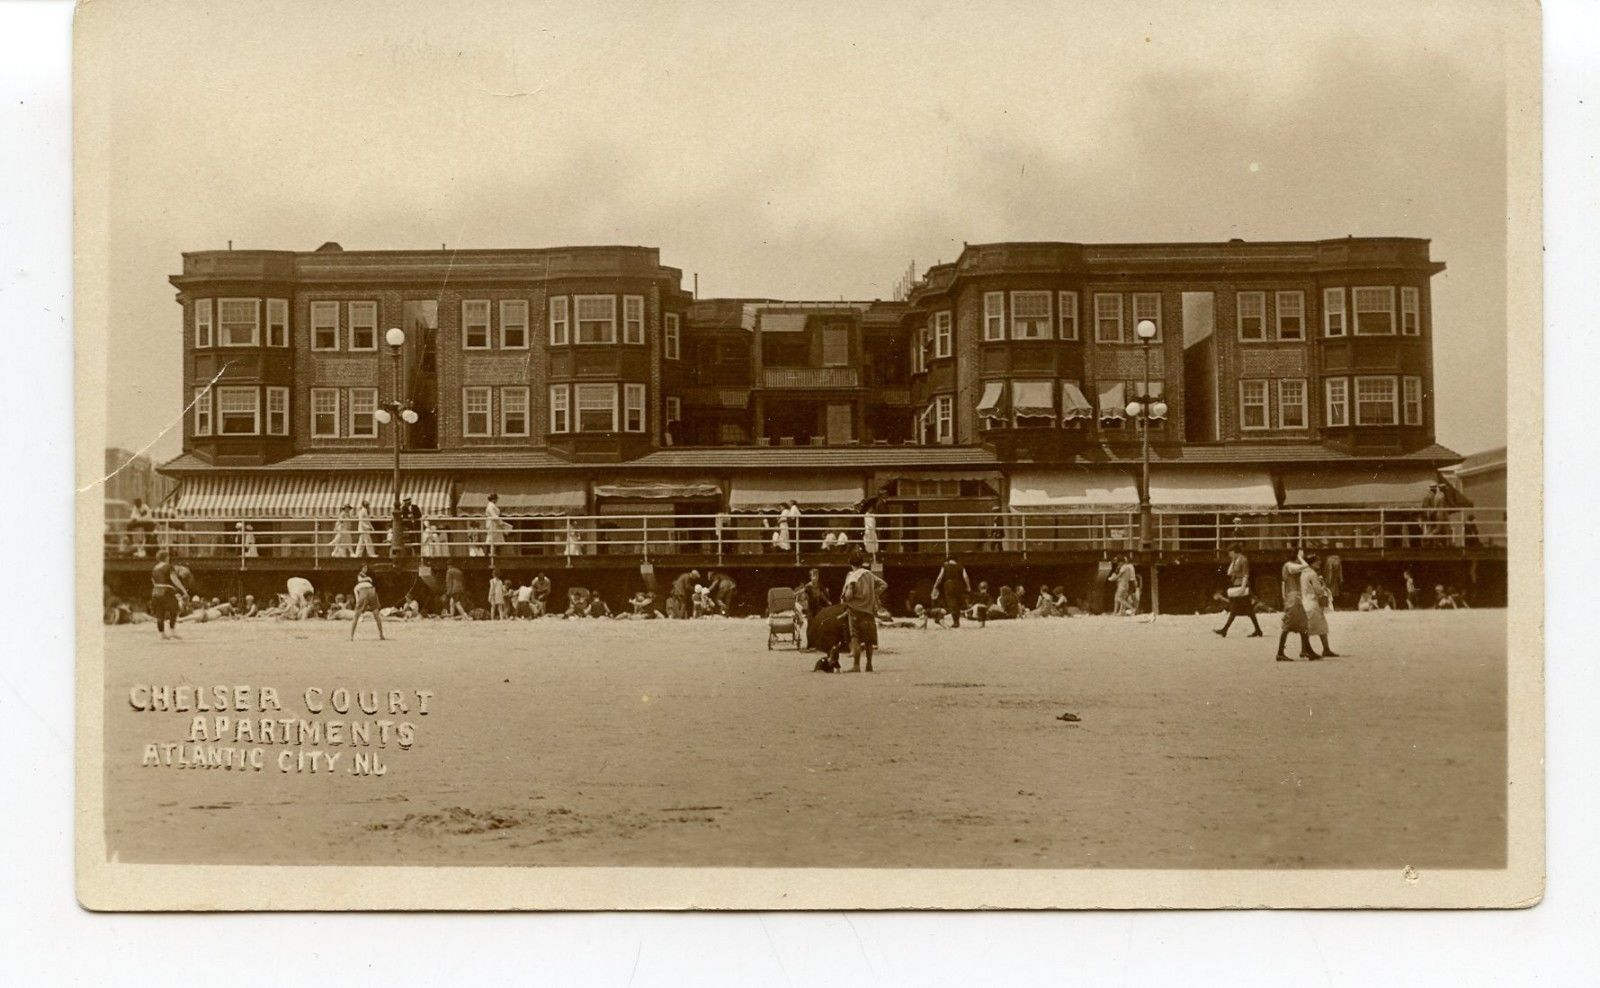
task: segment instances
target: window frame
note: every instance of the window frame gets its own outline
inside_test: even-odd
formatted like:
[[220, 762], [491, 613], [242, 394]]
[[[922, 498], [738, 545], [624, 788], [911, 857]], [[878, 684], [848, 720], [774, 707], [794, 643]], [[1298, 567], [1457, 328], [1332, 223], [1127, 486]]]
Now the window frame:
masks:
[[213, 388], [209, 385], [194, 388], [195, 395], [193, 402], [192, 434], [196, 437], [211, 437], [214, 433], [214, 403]]
[[1421, 318], [1420, 289], [1413, 286], [1401, 286], [1400, 291], [1400, 335], [1419, 338], [1422, 334]]
[[[377, 352], [379, 336], [379, 313], [378, 304], [371, 300], [351, 300], [346, 302], [348, 352]], [[363, 324], [358, 323], [356, 314], [359, 306], [362, 311], [371, 311], [371, 346], [357, 345], [358, 331], [367, 327]]]
[[[340, 348], [341, 331], [340, 322], [340, 306], [337, 300], [316, 300], [309, 303], [311, 350], [317, 352], [337, 352]], [[319, 329], [331, 330], [331, 345], [325, 346], [319, 345], [318, 338]], [[332, 314], [331, 325], [318, 323], [318, 311]]]
[[[1262, 290], [1250, 290], [1246, 291], [1236, 291], [1235, 307], [1236, 321], [1236, 341], [1243, 343], [1251, 343], [1270, 342], [1271, 338], [1268, 334], [1268, 327], [1266, 303], [1266, 292]], [[1245, 329], [1245, 302], [1246, 298], [1259, 300], [1259, 314], [1253, 318], [1258, 318], [1260, 323], [1259, 336], [1247, 336]]]
[[[498, 299], [498, 340], [499, 348], [505, 350], [525, 350], [531, 347], [531, 309], [527, 299]], [[508, 329], [520, 326], [522, 335], [520, 343], [509, 342]], [[521, 311], [520, 320], [507, 314], [515, 311], [519, 306]]]
[[[847, 322], [836, 322], [822, 325], [820, 335], [822, 354], [822, 367], [829, 368], [850, 367], [853, 363], [850, 326]], [[842, 334], [843, 350], [842, 359], [831, 359], [829, 353], [829, 342], [831, 334]]]
[[[265, 386], [265, 434], [269, 436], [287, 436], [289, 432], [290, 391], [289, 387], [273, 386]], [[274, 410], [274, 399], [281, 399], [281, 409]], [[274, 416], [279, 416], [280, 421], [277, 427], [274, 427]]]
[[[573, 432], [581, 434], [617, 434], [620, 430], [620, 389], [617, 382], [582, 382], [572, 384]], [[584, 429], [582, 415], [585, 410], [582, 396], [586, 389], [593, 391], [600, 389], [608, 389], [610, 397], [611, 424], [609, 429]], [[599, 407], [586, 410], [598, 412]]]
[[[1133, 331], [1133, 337], [1136, 342], [1142, 342], [1137, 335], [1137, 324], [1143, 318], [1149, 318], [1155, 323], [1157, 331], [1150, 343], [1158, 343], [1164, 340], [1164, 327], [1162, 317], [1162, 292], [1133, 292], [1131, 296], [1131, 317], [1128, 321]], [[1155, 302], [1153, 316], [1142, 317], [1139, 312], [1139, 304], [1142, 299], [1147, 301], [1153, 298]]]
[[[254, 386], [220, 386], [215, 389], [214, 431], [217, 436], [224, 437], [261, 436], [262, 416], [262, 398], [259, 387]], [[252, 400], [252, 425], [248, 431], [231, 431], [226, 428], [226, 418], [229, 414], [242, 416], [243, 412], [229, 412], [224, 408], [225, 399], [230, 395], [248, 395]]]
[[[462, 298], [460, 309], [460, 334], [462, 350], [484, 351], [493, 349], [492, 300], [481, 298]], [[482, 316], [481, 322], [482, 336], [482, 345], [473, 345], [473, 332], [480, 324], [469, 312], [481, 307]]]
[[[618, 304], [616, 295], [602, 294], [581, 294], [572, 296], [573, 340], [577, 346], [593, 346], [616, 345], [618, 338]], [[580, 313], [583, 301], [605, 300], [610, 312], [609, 320], [583, 320]], [[586, 322], [598, 323], [608, 322], [610, 327], [608, 337], [596, 340], [585, 340], [583, 327]]]
[[[1343, 338], [1349, 334], [1349, 307], [1347, 306], [1346, 291], [1343, 286], [1323, 288], [1323, 321], [1325, 338]], [[1334, 316], [1338, 316], [1338, 332], [1334, 331]]]
[[[261, 302], [259, 298], [228, 297], [216, 299], [215, 336], [217, 346], [221, 348], [246, 348], [259, 347], [261, 343], [262, 319]], [[226, 330], [227, 324], [223, 318], [223, 311], [229, 303], [244, 303], [249, 305], [252, 316], [250, 341], [245, 343], [228, 342]]]
[[[622, 394], [621, 423], [623, 433], [643, 433], [647, 431], [646, 385], [639, 383], [623, 382], [621, 390]], [[632, 422], [632, 416], [636, 410], [638, 417], [637, 423]]]
[[549, 434], [570, 434], [572, 430], [570, 384], [556, 384], [549, 387]]
[[[343, 403], [340, 389], [336, 387], [312, 387], [309, 392], [310, 404], [310, 434], [313, 439], [337, 439], [341, 437], [342, 416], [341, 411]], [[318, 416], [331, 416], [333, 428], [331, 432], [318, 431]], [[318, 411], [318, 397], [327, 397], [332, 396], [332, 411]]]
[[[1126, 304], [1122, 294], [1113, 292], [1096, 292], [1093, 296], [1095, 333], [1095, 342], [1119, 344], [1126, 342], [1125, 318]], [[1116, 327], [1116, 337], [1105, 336], [1102, 332], [1103, 324], [1114, 318]], [[1101, 300], [1115, 300], [1115, 316], [1102, 312]]]
[[[1396, 375], [1354, 375], [1352, 379], [1351, 391], [1355, 425], [1359, 427], [1394, 427], [1400, 425], [1400, 386]], [[1360, 391], [1361, 382], [1385, 381], [1390, 387], [1390, 419], [1385, 422], [1373, 422], [1365, 421], [1362, 412], [1362, 401]]]
[[[1394, 286], [1353, 286], [1351, 293], [1353, 319], [1352, 336], [1394, 336], [1398, 334], [1399, 326], [1399, 317], [1396, 295]], [[1363, 332], [1361, 325], [1361, 314], [1360, 297], [1362, 292], [1379, 292], [1386, 293], [1388, 301], [1389, 330], [1380, 332]], [[1375, 313], [1381, 310], [1371, 310]]]
[[681, 329], [680, 314], [673, 312], [663, 314], [663, 359], [674, 360], [680, 359], [681, 349]]
[[[1281, 342], [1306, 342], [1305, 294], [1303, 290], [1285, 290], [1274, 292], [1274, 326], [1276, 339]], [[1298, 311], [1294, 315], [1300, 320], [1296, 336], [1285, 335], [1284, 327], [1285, 309], [1284, 303], [1285, 299], [1293, 299]]]
[[[1424, 405], [1423, 377], [1415, 375], [1406, 375], [1401, 378], [1400, 391], [1401, 419], [1400, 424], [1407, 427], [1419, 427], [1425, 425], [1426, 413]], [[1415, 393], [1414, 398], [1407, 395], [1414, 387]], [[1411, 415], [1414, 407], [1415, 416]]]
[[[346, 429], [346, 438], [361, 440], [375, 440], [379, 438], [380, 432], [376, 414], [379, 407], [379, 395], [377, 387], [348, 387], [345, 399], [346, 407], [345, 423]], [[371, 433], [364, 433], [357, 430], [356, 425], [357, 416], [365, 414], [371, 418]], [[357, 400], [358, 395], [362, 397], [364, 403], [365, 398], [370, 395], [370, 410], [363, 411]]]
[[682, 405], [680, 396], [670, 395], [664, 397], [664, 416], [666, 425], [682, 422]]
[[[1262, 378], [1243, 378], [1238, 381], [1238, 419], [1240, 432], [1253, 432], [1270, 431], [1272, 427], [1270, 379]], [[1262, 424], [1257, 426], [1248, 425], [1246, 409], [1253, 406], [1246, 398], [1247, 387], [1260, 386], [1260, 398], [1259, 405], [1261, 412]]]
[[[1078, 308], [1079, 302], [1079, 293], [1074, 290], [1057, 291], [1057, 316], [1058, 338], [1065, 341], [1079, 341], [1080, 335]], [[1067, 331], [1070, 323], [1070, 333]]]
[[[494, 433], [494, 415], [493, 386], [474, 385], [461, 387], [461, 438], [492, 438]], [[474, 415], [482, 415], [483, 431], [471, 431], [471, 424]], [[483, 401], [483, 408], [477, 411], [473, 410], [469, 403], [473, 397], [481, 397]]]
[[1007, 339], [1006, 326], [1006, 296], [1004, 291], [988, 291], [983, 294], [983, 332], [982, 337], [984, 342], [999, 342]]
[[[1046, 290], [1029, 289], [1031, 290], [1014, 290], [1009, 293], [1009, 316], [1012, 340], [1047, 341], [1055, 337], [1055, 314], [1053, 310], [1052, 292]], [[1019, 317], [1017, 310], [1018, 299], [1025, 296], [1041, 296], [1044, 302], [1045, 313], [1042, 317], [1036, 316]], [[1038, 332], [1029, 331], [1025, 335], [1019, 331], [1020, 320], [1040, 323]]]
[[949, 394], [935, 395], [934, 403], [935, 411], [935, 443], [943, 445], [954, 443], [954, 396]]
[[[1330, 428], [1344, 428], [1349, 426], [1351, 421], [1351, 412], [1350, 401], [1351, 395], [1349, 378], [1345, 376], [1324, 378], [1324, 426]], [[1339, 393], [1336, 398], [1333, 385], [1338, 385]], [[1334, 414], [1336, 408], [1340, 410], [1338, 416]]]
[[[1310, 429], [1308, 386], [1307, 378], [1285, 378], [1277, 381], [1277, 428], [1281, 430], [1294, 431], [1304, 431]], [[1289, 385], [1299, 386], [1299, 400], [1297, 404], [1300, 417], [1300, 424], [1296, 425], [1289, 424], [1285, 412], [1286, 408], [1293, 407], [1286, 401], [1285, 388]]]
[[[525, 386], [504, 386], [499, 389], [499, 435], [504, 437], [525, 438], [531, 436], [531, 398], [530, 389]], [[522, 423], [520, 430], [512, 430], [508, 424], [509, 407], [511, 403], [507, 399], [511, 396], [520, 396]]]
[[[265, 301], [266, 309], [266, 343], [267, 347], [285, 348], [289, 346], [291, 337], [288, 299], [268, 297]], [[277, 342], [275, 342], [274, 328], [281, 328], [281, 334], [276, 336]]]
[[566, 295], [550, 296], [548, 305], [549, 325], [549, 346], [565, 346], [570, 345], [571, 334], [570, 332], [571, 296]]
[[[644, 345], [646, 334], [645, 330], [646, 316], [645, 298], [641, 295], [622, 295], [623, 344], [628, 345]], [[637, 320], [629, 311], [637, 303]], [[635, 324], [638, 328], [635, 335]]]
[[[193, 339], [195, 349], [210, 349], [216, 346], [216, 331], [214, 298], [194, 299], [194, 316]], [[202, 328], [204, 332], [204, 341], [202, 342]], [[202, 312], [206, 318], [201, 319]]]
[[946, 309], [935, 312], [931, 321], [931, 334], [933, 341], [933, 359], [949, 359], [953, 354], [953, 315], [951, 310]]

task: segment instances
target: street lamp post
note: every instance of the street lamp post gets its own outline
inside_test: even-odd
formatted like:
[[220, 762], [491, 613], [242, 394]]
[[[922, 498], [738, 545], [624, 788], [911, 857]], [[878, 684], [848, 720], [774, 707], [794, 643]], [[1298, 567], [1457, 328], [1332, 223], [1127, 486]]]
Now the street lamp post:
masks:
[[381, 404], [374, 414], [380, 424], [393, 424], [393, 447], [392, 506], [390, 536], [391, 540], [390, 550], [392, 556], [402, 556], [406, 550], [403, 528], [400, 465], [402, 423], [408, 425], [417, 423], [419, 417], [402, 396], [403, 380], [401, 362], [405, 333], [399, 327], [388, 329], [385, 336], [393, 361], [394, 390], [392, 399]]
[[1143, 350], [1145, 371], [1142, 392], [1129, 402], [1125, 410], [1130, 417], [1138, 421], [1142, 439], [1142, 480], [1139, 503], [1140, 517], [1140, 549], [1148, 552], [1152, 545], [1152, 514], [1150, 496], [1150, 447], [1149, 428], [1152, 420], [1166, 418], [1167, 404], [1158, 396], [1150, 394], [1151, 346], [1159, 329], [1153, 320], [1145, 319], [1137, 322], [1135, 329]]

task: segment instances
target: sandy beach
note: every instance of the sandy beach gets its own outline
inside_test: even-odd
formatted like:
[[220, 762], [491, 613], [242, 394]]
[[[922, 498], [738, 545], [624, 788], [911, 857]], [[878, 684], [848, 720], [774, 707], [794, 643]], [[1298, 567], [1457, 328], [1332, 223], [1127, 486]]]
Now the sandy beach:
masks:
[[[1217, 616], [1049, 619], [940, 630], [887, 629], [874, 675], [817, 675], [812, 654], [767, 650], [764, 620], [389, 623], [386, 643], [366, 624], [353, 644], [343, 623], [228, 622], [183, 626], [184, 641], [160, 642], [151, 626], [107, 628], [106, 802], [108, 853], [121, 861], [183, 863], [1231, 868], [1493, 868], [1505, 863], [1505, 659], [1503, 611], [1335, 613], [1333, 644], [1344, 657], [1317, 663], [1273, 663], [1277, 616], [1264, 617], [1269, 639], [1216, 638]], [[260, 748], [259, 767], [179, 768], [196, 712], [145, 710], [152, 686], [232, 686], [273, 687], [282, 711], [229, 711], [228, 741], [201, 747]], [[413, 723], [411, 747], [314, 743], [232, 743], [237, 719], [317, 720], [305, 706], [308, 687], [327, 719]], [[404, 697], [404, 715], [337, 714], [327, 705], [338, 688]], [[301, 772], [311, 750], [340, 754], [333, 771]], [[377, 758], [384, 775], [349, 774], [358, 754]], [[432, 694], [426, 715], [417, 710], [417, 690]]]

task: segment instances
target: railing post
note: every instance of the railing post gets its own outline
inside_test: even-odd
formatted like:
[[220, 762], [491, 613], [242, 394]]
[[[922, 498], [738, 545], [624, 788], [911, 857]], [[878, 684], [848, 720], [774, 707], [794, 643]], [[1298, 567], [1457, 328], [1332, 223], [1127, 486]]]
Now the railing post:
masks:
[[944, 553], [947, 560], [951, 554], [951, 550], [949, 528], [949, 514], [944, 512], [941, 516], [942, 520]]
[[1304, 510], [1297, 510], [1296, 515], [1296, 548], [1303, 548], [1305, 544], [1304, 529]]
[[648, 559], [649, 555], [649, 516], [641, 516], [641, 534], [642, 554], [644, 558]]
[[1019, 516], [1022, 551], [1022, 559], [1027, 560], [1029, 541], [1027, 527], [1027, 519], [1026, 514]]
[[1388, 547], [1388, 538], [1386, 513], [1385, 509], [1379, 508], [1379, 526], [1378, 547], [1381, 555], [1385, 555]]

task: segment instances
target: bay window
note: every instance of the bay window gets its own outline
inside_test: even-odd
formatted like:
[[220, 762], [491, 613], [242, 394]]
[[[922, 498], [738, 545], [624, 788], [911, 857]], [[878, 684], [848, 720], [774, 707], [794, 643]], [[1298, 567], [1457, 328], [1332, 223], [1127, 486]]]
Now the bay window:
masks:
[[623, 385], [624, 401], [624, 430], [628, 432], [644, 432], [646, 419], [645, 408], [646, 389], [644, 384], [630, 384]]
[[551, 346], [563, 346], [567, 344], [569, 339], [569, 298], [565, 296], [556, 296], [549, 299], [549, 328], [550, 336], [549, 341]]
[[1017, 291], [1011, 293], [1011, 334], [1013, 339], [1050, 339], [1052, 335], [1051, 298], [1049, 291]]
[[617, 431], [617, 385], [613, 383], [601, 384], [573, 384], [574, 400], [576, 408], [576, 431], [588, 433], [613, 433]]
[[213, 299], [199, 299], [194, 302], [194, 347], [199, 348], [209, 348], [213, 345], [214, 335], [213, 313], [214, 315]]
[[1349, 425], [1349, 396], [1348, 389], [1349, 383], [1347, 378], [1340, 377], [1325, 379], [1325, 425], [1329, 427], [1344, 427]]
[[616, 297], [608, 295], [580, 295], [575, 297], [577, 332], [577, 343], [582, 344], [614, 344], [617, 338], [616, 325]]
[[550, 389], [549, 411], [550, 415], [549, 432], [553, 434], [564, 434], [571, 431], [570, 410], [570, 386], [564, 385], [553, 385]]
[[1355, 335], [1391, 335], [1395, 334], [1394, 289], [1390, 287], [1358, 287], [1353, 290], [1355, 315]]
[[256, 387], [220, 387], [216, 389], [217, 399], [217, 430], [219, 435], [257, 435], [260, 430], [260, 393]]
[[1364, 376], [1355, 378], [1356, 424], [1360, 426], [1392, 426], [1398, 421], [1396, 378], [1386, 376]]
[[218, 312], [219, 344], [225, 347], [250, 347], [259, 345], [259, 305], [256, 299], [235, 299], [218, 299]]
[[643, 344], [645, 337], [645, 311], [644, 300], [642, 296], [630, 295], [623, 297], [624, 307], [624, 342], [628, 344]]
[[984, 324], [983, 337], [984, 341], [999, 341], [1005, 339], [1005, 297], [1003, 292], [989, 292], [984, 294]]

